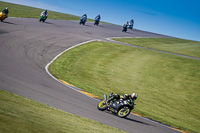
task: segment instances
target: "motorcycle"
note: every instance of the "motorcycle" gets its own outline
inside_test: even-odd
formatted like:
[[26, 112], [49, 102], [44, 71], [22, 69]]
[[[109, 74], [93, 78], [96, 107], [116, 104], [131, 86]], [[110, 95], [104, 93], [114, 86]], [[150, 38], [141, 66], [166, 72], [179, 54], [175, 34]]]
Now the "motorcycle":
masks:
[[127, 26], [128, 28], [127, 24], [124, 24], [123, 27], [122, 32], [126, 32], [127, 30]]
[[4, 19], [5, 21], [6, 15], [6, 14], [2, 12], [0, 12], [0, 17], [1, 23]]
[[113, 93], [110, 93], [109, 95], [109, 99], [107, 99], [107, 95], [105, 93], [104, 96], [104, 100], [103, 100], [99, 103], [97, 107], [99, 109], [97, 110], [104, 111], [106, 110], [111, 112], [122, 118], [123, 118], [127, 117], [130, 113], [133, 108], [134, 110], [134, 106], [137, 104], [134, 103], [135, 99], [133, 98], [125, 100], [121, 99], [120, 98], [120, 96], [117, 97], [119, 97], [118, 99], [110, 100], [113, 99], [114, 96]]
[[78, 24], [82, 25], [81, 24], [85, 25], [86, 21], [87, 21], [86, 18], [87, 17], [83, 17], [80, 19], [80, 23]]
[[41, 14], [39, 22], [40, 21], [41, 23], [41, 21], [45, 22], [45, 21], [47, 17], [46, 18], [45, 14]]
[[133, 28], [133, 24], [132, 23], [128, 23], [128, 24], [127, 28], [132, 30]]
[[101, 21], [99, 19], [95, 19], [94, 25], [98, 25], [97, 26], [99, 25], [99, 21]]

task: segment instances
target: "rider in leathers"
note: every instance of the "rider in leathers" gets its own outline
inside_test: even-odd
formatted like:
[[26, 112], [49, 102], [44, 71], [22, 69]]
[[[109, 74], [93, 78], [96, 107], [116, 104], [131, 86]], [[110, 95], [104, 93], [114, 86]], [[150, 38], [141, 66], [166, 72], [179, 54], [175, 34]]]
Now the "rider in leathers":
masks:
[[42, 16], [43, 14], [46, 18], [47, 20], [48, 15], [48, 11], [46, 10], [42, 12], [41, 15]]
[[[121, 101], [127, 100], [130, 104], [134, 104], [136, 99], [137, 99], [138, 95], [136, 93], [132, 93], [132, 95], [128, 94], [123, 94], [125, 95], [121, 96], [117, 94], [113, 95], [113, 97], [112, 97], [108, 100], [108, 104], [110, 101], [122, 100]], [[111, 104], [111, 106], [112, 106], [112, 105]]]
[[96, 19], [94, 20], [99, 20], [100, 22], [101, 16], [100, 18], [100, 14], [94, 18]]
[[85, 17], [86, 20], [84, 21], [87, 21], [87, 17], [86, 12], [82, 17], [81, 15], [81, 19]]
[[2, 13], [6, 13], [5, 14], [6, 19], [8, 17], [8, 13], [9, 13], [7, 6], [2, 12]]

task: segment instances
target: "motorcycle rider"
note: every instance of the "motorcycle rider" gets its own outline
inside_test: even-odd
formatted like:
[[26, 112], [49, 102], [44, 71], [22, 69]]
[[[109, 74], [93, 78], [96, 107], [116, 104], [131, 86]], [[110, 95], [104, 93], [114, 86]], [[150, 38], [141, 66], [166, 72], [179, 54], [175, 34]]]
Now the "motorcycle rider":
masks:
[[131, 22], [128, 23], [128, 28], [131, 29], [133, 28], [134, 20], [133, 19], [129, 21]]
[[127, 27], [128, 25], [128, 21], [125, 23], [124, 23], [123, 27]]
[[122, 32], [126, 31], [124, 32], [126, 32], [128, 27], [128, 21], [123, 25], [123, 28]]
[[9, 12], [8, 9], [8, 7], [7, 7], [1, 12], [4, 13], [5, 13], [5, 18], [9, 17], [7, 16]]
[[47, 20], [48, 15], [48, 11], [46, 10], [42, 12], [41, 13], [41, 17], [43, 14], [46, 18]]
[[130, 104], [134, 103], [138, 96], [136, 93], [132, 93], [131, 95], [129, 94], [124, 94], [121, 96], [117, 94], [113, 95], [113, 97], [111, 97], [108, 101], [108, 102], [112, 101], [121, 100], [122, 101], [127, 100]]
[[85, 21], [87, 21], [87, 16], [85, 12], [82, 17], [81, 15], [81, 19], [85, 18]]
[[130, 94], [132, 95], [128, 94], [124, 94], [121, 98], [123, 100], [127, 100], [131, 105], [133, 103], [134, 105], [136, 98], [137, 100], [138, 95], [135, 93]]
[[100, 14], [94, 18], [96, 19], [94, 20], [99, 20], [100, 22], [101, 16], [100, 18]]
[[134, 19], [130, 20], [130, 24], [133, 25], [134, 24], [134, 20], [132, 20]]

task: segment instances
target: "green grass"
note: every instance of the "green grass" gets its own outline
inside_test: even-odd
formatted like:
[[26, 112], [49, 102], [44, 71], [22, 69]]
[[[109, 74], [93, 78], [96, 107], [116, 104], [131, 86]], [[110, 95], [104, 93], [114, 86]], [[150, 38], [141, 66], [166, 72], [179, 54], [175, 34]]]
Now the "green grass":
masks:
[[137, 92], [139, 96], [136, 102], [137, 104], [134, 111], [143, 115], [187, 131], [200, 132], [200, 112], [199, 114], [200, 106], [200, 66], [200, 61], [169, 54], [121, 45], [107, 42], [93, 42], [83, 45], [82, 45], [68, 51], [62, 55], [50, 65], [50, 72], [59, 79], [62, 79], [82, 89], [101, 97], [105, 94], [112, 92], [120, 94]]
[[[8, 16], [11, 17], [16, 17], [33, 18], [38, 18], [39, 20], [40, 16], [40, 13], [46, 9], [41, 9], [28, 6], [26, 6], [10, 3], [0, 1], [0, 11], [1, 11], [7, 7], [8, 7], [9, 11], [9, 12]], [[53, 11], [51, 11], [47, 9], [49, 14], [48, 19], [52, 19], [67, 20], [80, 21], [80, 17], [78, 16], [62, 13], [57, 12]], [[92, 22], [95, 20], [89, 19], [88, 20], [88, 21]]]
[[131, 44], [144, 47], [161, 50], [176, 53], [191, 56], [200, 58], [200, 42], [196, 41], [187, 40], [174, 38], [116, 38], [112, 40], [114, 40]]
[[12, 132], [19, 133], [70, 133], [72, 132], [77, 133], [84, 132], [82, 133], [95, 132], [103, 133], [112, 132], [119, 132], [120, 133], [124, 132], [120, 130], [89, 119], [85, 118], [56, 109], [43, 104], [38, 103], [32, 100], [25, 98], [19, 96], [2, 90], [0, 90], [0, 126], [0, 132], [3, 133], [14, 133]]

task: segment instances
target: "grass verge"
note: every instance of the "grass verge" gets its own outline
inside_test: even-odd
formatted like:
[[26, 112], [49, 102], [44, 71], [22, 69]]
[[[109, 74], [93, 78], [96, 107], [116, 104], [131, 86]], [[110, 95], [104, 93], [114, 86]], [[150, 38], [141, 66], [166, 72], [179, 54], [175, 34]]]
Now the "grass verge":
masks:
[[[40, 13], [46, 9], [41, 9], [28, 6], [21, 5], [10, 3], [0, 1], [0, 11], [1, 11], [7, 7], [8, 7], [9, 11], [9, 12], [8, 16], [11, 17], [15, 17], [32, 18], [38, 18], [39, 20], [40, 16]], [[80, 21], [80, 17], [78, 16], [62, 13], [57, 12], [48, 10], [49, 15], [48, 18], [48, 19], [52, 19], [67, 20]], [[93, 22], [95, 21], [91, 19], [87, 19], [89, 20], [88, 21]]]
[[54, 132], [60, 133], [77, 132], [75, 133], [86, 132], [84, 133], [93, 132], [105, 133], [110, 132], [117, 132], [121, 133], [124, 132], [120, 130], [103, 124], [95, 121], [62, 111], [48, 106], [43, 104], [38, 103], [32, 100], [25, 98], [19, 96], [5, 91], [4, 90], [0, 90], [0, 126], [0, 132], [3, 133], [9, 133], [13, 132], [18, 133], [30, 133], [34, 132], [39, 133], [39, 132], [44, 133], [56, 133]]
[[116, 38], [112, 40], [114, 40], [126, 43], [135, 45], [149, 48], [166, 51], [181, 54], [196, 57], [200, 58], [200, 42], [196, 41], [187, 40], [174, 38]]
[[199, 106], [200, 101], [199, 97], [200, 93], [200, 61], [169, 54], [121, 45], [107, 42], [94, 42], [79, 46], [64, 53], [50, 65], [50, 71], [54, 76], [89, 92], [101, 97], [105, 94], [112, 92], [120, 94], [137, 92], [139, 96], [134, 112], [138, 113], [151, 118], [187, 131], [198, 132], [200, 131], [199, 122], [200, 124], [200, 104]]

